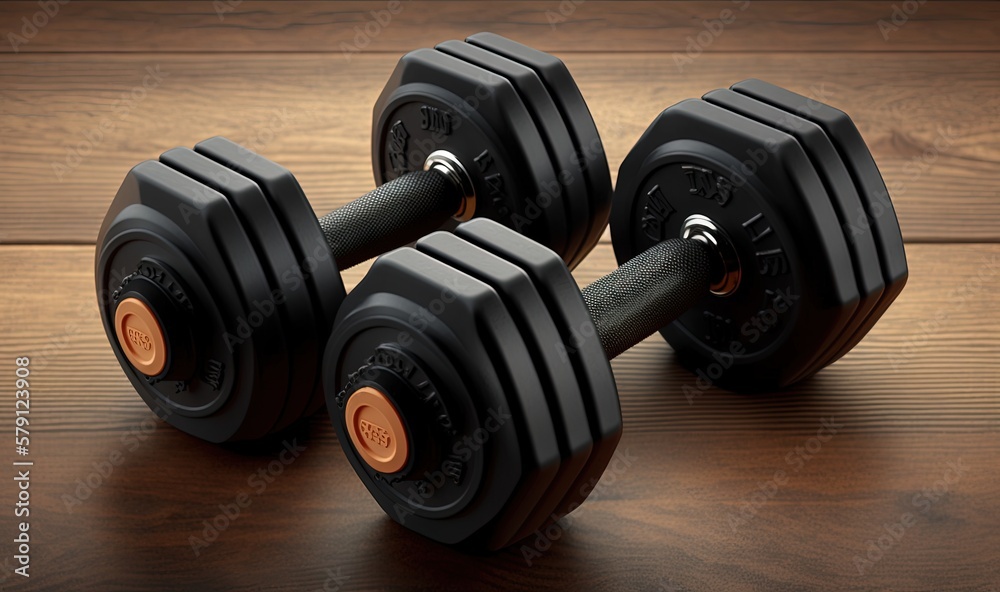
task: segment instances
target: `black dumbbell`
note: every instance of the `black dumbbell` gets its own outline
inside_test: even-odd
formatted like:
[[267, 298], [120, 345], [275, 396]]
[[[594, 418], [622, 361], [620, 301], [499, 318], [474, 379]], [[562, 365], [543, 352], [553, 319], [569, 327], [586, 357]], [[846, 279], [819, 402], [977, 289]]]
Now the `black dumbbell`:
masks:
[[130, 381], [151, 408], [180, 430], [214, 442], [259, 438], [323, 407], [320, 357], [345, 291], [339, 271], [436, 230], [473, 217], [491, 218], [551, 247], [572, 267], [590, 251], [606, 226], [612, 191], [607, 161], [593, 120], [567, 68], [554, 57], [491, 34], [477, 34], [462, 42], [454, 41], [408, 53], [398, 63], [374, 108], [371, 151], [378, 189], [317, 220], [297, 181], [288, 170], [223, 138], [212, 138], [190, 149], [178, 148], [133, 167], [116, 195], [97, 238], [96, 281], [105, 330]]
[[859, 341], [900, 292], [907, 274], [899, 227], [875, 164], [851, 120], [842, 112], [762, 82], [751, 80], [666, 109], [652, 124], [623, 163], [612, 209], [612, 236], [621, 267], [580, 291], [560, 258], [550, 250], [489, 220], [465, 222], [452, 234], [436, 233], [379, 258], [340, 311], [323, 363], [328, 408], [349, 461], [382, 508], [398, 523], [440, 542], [495, 549], [517, 541], [577, 507], [591, 491], [610, 460], [622, 429], [619, 405], [610, 360], [660, 328], [685, 362], [713, 383], [736, 389], [759, 390], [783, 386], [813, 374]]

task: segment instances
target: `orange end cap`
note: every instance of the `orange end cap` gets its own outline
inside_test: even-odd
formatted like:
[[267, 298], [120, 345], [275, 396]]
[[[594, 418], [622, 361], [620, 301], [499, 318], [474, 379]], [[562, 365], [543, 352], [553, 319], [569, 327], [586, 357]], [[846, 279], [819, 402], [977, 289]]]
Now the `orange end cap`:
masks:
[[349, 436], [360, 456], [370, 467], [382, 473], [396, 473], [406, 465], [409, 455], [407, 434], [400, 414], [386, 395], [377, 389], [366, 386], [354, 392], [348, 399], [345, 412], [346, 423]]
[[115, 313], [115, 330], [118, 341], [128, 360], [135, 369], [147, 376], [155, 376], [161, 373], [166, 366], [167, 352], [166, 339], [162, 327], [155, 314], [147, 304], [137, 298], [126, 298], [119, 303]]

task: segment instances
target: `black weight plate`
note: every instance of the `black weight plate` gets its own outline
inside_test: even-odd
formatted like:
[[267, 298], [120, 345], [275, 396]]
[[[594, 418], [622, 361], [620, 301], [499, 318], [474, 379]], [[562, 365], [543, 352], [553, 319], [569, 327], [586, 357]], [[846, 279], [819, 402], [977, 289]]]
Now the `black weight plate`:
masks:
[[552, 417], [559, 446], [561, 459], [558, 472], [512, 539], [516, 541], [542, 526], [571, 489], [590, 455], [593, 444], [580, 387], [568, 358], [559, 356], [556, 346], [562, 341], [548, 310], [527, 274], [518, 267], [452, 234], [434, 233], [417, 242], [415, 248], [491, 286], [500, 296], [518, 327], [541, 380], [542, 390], [534, 395], [545, 398]]
[[554, 252], [489, 220], [474, 220], [461, 225], [454, 231], [457, 235], [519, 267], [526, 272], [534, 284], [558, 330], [560, 337], [557, 347], [559, 354], [566, 357], [572, 365], [583, 397], [593, 448], [586, 464], [555, 512], [559, 517], [575, 509], [593, 489], [612, 458], [622, 432], [622, 419], [615, 379], [578, 286], [566, 267]]
[[466, 39], [468, 43], [482, 47], [533, 69], [539, 76], [559, 108], [577, 148], [577, 162], [583, 169], [590, 200], [590, 226], [583, 244], [582, 255], [586, 256], [599, 241], [608, 223], [613, 191], [609, 166], [602, 142], [592, 115], [576, 83], [565, 64], [553, 55], [534, 49], [492, 33], [476, 33]]
[[[292, 247], [298, 264], [296, 268], [282, 275], [281, 282], [291, 290], [305, 289], [309, 293], [315, 324], [310, 334], [302, 334], [303, 339], [316, 339], [319, 348], [326, 343], [338, 310], [346, 294], [345, 286], [313, 210], [296, 179], [287, 169], [225, 138], [215, 137], [197, 144], [195, 151], [239, 172], [257, 183], [268, 200]], [[307, 366], [303, 372], [317, 377], [304, 414], [311, 415], [324, 405], [319, 358], [317, 354], [315, 371], [310, 372]]]
[[[796, 138], [812, 162], [832, 199], [841, 228], [846, 228], [849, 216], [864, 210], [856, 187], [842, 160], [826, 133], [816, 124], [731, 90], [717, 90], [704, 95], [704, 100], [789, 134]], [[790, 380], [797, 382], [821, 369], [830, 362], [830, 358], [848, 341], [865, 321], [878, 302], [885, 287], [877, 250], [870, 234], [864, 233], [854, 237], [846, 236], [860, 296], [859, 305], [846, 327], [836, 328], [833, 335], [826, 337], [816, 335], [817, 346], [825, 351], [816, 364]]]
[[855, 334], [827, 363], [833, 363], [856, 345], [877, 322], [902, 290], [907, 280], [908, 272], [902, 235], [888, 191], [869, 150], [856, 126], [846, 113], [817, 101], [758, 80], [751, 79], [732, 85], [733, 90], [800, 116], [819, 125], [829, 136], [851, 174], [863, 203], [863, 209], [852, 218], [845, 230], [849, 238], [870, 231], [876, 245], [886, 287], [878, 303]]
[[824, 185], [798, 142], [792, 136], [703, 101], [690, 99], [667, 109], [655, 120], [623, 162], [611, 214], [613, 243], [619, 264], [660, 241], [678, 236], [685, 219], [694, 214], [707, 216], [724, 229], [739, 255], [743, 274], [738, 289], [728, 296], [709, 296], [662, 331], [682, 362], [705, 380], [734, 390], [758, 390], [784, 386], [819, 357], [813, 335], [827, 335], [850, 320], [860, 299], [847, 245]]
[[557, 175], [557, 185], [547, 189], [546, 194], [554, 196], [550, 208], [562, 207], [567, 219], [568, 234], [567, 251], [570, 255], [568, 265], [573, 269], [582, 259], [582, 244], [589, 228], [590, 208], [586, 185], [582, 178], [582, 172], [575, 159], [577, 151], [561, 114], [538, 76], [533, 70], [497, 54], [461, 41], [447, 41], [437, 45], [435, 49], [463, 60], [507, 79], [521, 96], [528, 111], [540, 132]]
[[[249, 317], [252, 301], [268, 298], [270, 287], [249, 239], [229, 201], [223, 195], [161, 163], [147, 160], [132, 169], [118, 191], [99, 234], [96, 276], [104, 327], [127, 376], [147, 404], [170, 424], [197, 437], [214, 442], [257, 438], [264, 435], [281, 409], [282, 400], [270, 394], [287, 388], [287, 379], [279, 374], [262, 373], [258, 369], [282, 366], [286, 355], [272, 324], [265, 324], [241, 341], [228, 339], [238, 335], [238, 319]], [[166, 381], [150, 380], [136, 372], [124, 358], [112, 328], [113, 302], [102, 297], [122, 288], [121, 274], [133, 275], [141, 263], [151, 270], [146, 274], [189, 310], [199, 366], [189, 378]]]
[[[290, 290], [281, 283], [281, 277], [297, 265], [294, 254], [272, 209], [257, 184], [242, 175], [187, 148], [177, 148], [161, 154], [161, 162], [224, 195], [231, 203], [244, 228], [267, 277], [271, 290], [266, 300], [250, 303], [267, 323], [276, 323], [278, 334], [287, 354], [287, 361], [284, 371], [288, 381], [284, 396], [278, 391], [270, 395], [284, 399], [284, 407], [270, 431], [278, 429], [299, 418], [316, 382], [316, 368], [319, 354], [315, 337], [309, 339], [309, 333], [315, 325], [312, 304], [304, 290]], [[268, 368], [267, 372], [281, 372], [281, 370]]]
[[[411, 248], [403, 247], [380, 257], [345, 301], [324, 356], [324, 385], [328, 406], [340, 440], [353, 466], [385, 512], [408, 528], [440, 542], [498, 548], [506, 544], [555, 476], [560, 456], [553, 423], [544, 397], [539, 397], [542, 386], [523, 339], [498, 294], [486, 284]], [[364, 368], [372, 358], [371, 344], [392, 342], [420, 362], [421, 372], [435, 378], [435, 399], [448, 409], [454, 442], [470, 447], [469, 438], [486, 425], [492, 410], [513, 416], [489, 435], [463, 467], [460, 483], [432, 490], [416, 508], [407, 499], [407, 482], [393, 484], [387, 479], [373, 479], [366, 465], [353, 454], [343, 425], [342, 392], [364, 383]], [[467, 489], [437, 505], [438, 497], [457, 487]], [[413, 513], [401, 519], [399, 505], [407, 505]], [[462, 449], [449, 441], [444, 451], [459, 453]]]
[[[381, 184], [407, 172], [421, 169], [428, 154], [441, 148], [455, 155], [470, 175], [476, 194], [475, 216], [494, 219], [554, 249], [567, 261], [574, 255], [567, 250], [568, 229], [563, 208], [539, 208], [537, 199], [544, 189], [559, 183], [541, 137], [519, 95], [508, 80], [459, 59], [431, 49], [421, 49], [403, 55], [375, 105], [373, 121], [373, 166], [377, 183]], [[449, 229], [455, 225], [453, 220], [445, 226]]]

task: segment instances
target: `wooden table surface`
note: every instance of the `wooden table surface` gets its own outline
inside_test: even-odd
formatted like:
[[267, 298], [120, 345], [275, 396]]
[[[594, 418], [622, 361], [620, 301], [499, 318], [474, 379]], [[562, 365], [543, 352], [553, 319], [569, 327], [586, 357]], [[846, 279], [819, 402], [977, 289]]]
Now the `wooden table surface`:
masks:
[[[1000, 278], [1000, 5], [992, 2], [480, 2], [96, 2], [0, 3], [0, 357], [2, 433], [14, 432], [14, 358], [32, 358], [30, 579], [14, 574], [17, 486], [12, 466], [0, 484], [0, 590], [521, 590], [962, 590], [982, 592], [1000, 590]], [[545, 552], [527, 559], [519, 546], [488, 556], [473, 556], [426, 541], [387, 520], [350, 469], [325, 416], [283, 436], [305, 450], [261, 491], [250, 477], [279, 457], [281, 442], [227, 449], [196, 441], [155, 420], [124, 377], [102, 332], [93, 293], [93, 242], [105, 210], [127, 170], [138, 161], [221, 133], [291, 168], [320, 212], [370, 189], [370, 108], [401, 53], [489, 29], [563, 57], [589, 101], [615, 172], [631, 145], [657, 112], [678, 101], [753, 76], [825, 99], [853, 115], [888, 183], [907, 244], [911, 278], [901, 297], [867, 338], [841, 361], [790, 391], [753, 397], [713, 390], [689, 402], [681, 392], [692, 380], [657, 336], [614, 361], [625, 423], [620, 463]], [[190, 541], [244, 491], [252, 502], [196, 554]], [[582, 285], [614, 268], [607, 238], [575, 272]], [[732, 20], [706, 37], [706, 20]], [[19, 460], [4, 435], [4, 462]], [[395, 13], [384, 26], [375, 19], [390, 7]], [[345, 274], [352, 286], [365, 266]]]

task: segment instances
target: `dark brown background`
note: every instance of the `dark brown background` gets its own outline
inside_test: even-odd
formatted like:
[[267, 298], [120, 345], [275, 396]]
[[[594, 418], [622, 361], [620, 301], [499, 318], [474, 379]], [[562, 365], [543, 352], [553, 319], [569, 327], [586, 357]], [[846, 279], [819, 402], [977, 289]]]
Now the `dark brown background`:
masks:
[[[793, 590], [813, 589], [1000, 590], [1000, 413], [998, 355], [1000, 200], [1000, 6], [991, 2], [750, 2], [614, 2], [402, 2], [402, 11], [350, 60], [342, 50], [387, 2], [242, 2], [219, 17], [212, 2], [89, 2], [73, 0], [14, 53], [6, 37], [41, 9], [35, 2], [6, 2], [0, 5], [0, 364], [3, 433], [13, 432], [13, 357], [33, 355], [32, 577], [27, 581], [0, 568], [3, 590], [181, 590], [334, 589], [336, 573], [342, 589]], [[615, 170], [639, 134], [662, 107], [753, 76], [808, 94], [822, 88], [860, 127], [893, 193], [912, 270], [907, 290], [867, 339], [842, 361], [790, 392], [754, 397], [711, 391], [689, 403], [680, 391], [693, 378], [675, 365], [669, 347], [654, 337], [614, 362], [627, 430], [620, 447], [635, 459], [626, 470], [608, 476], [559, 541], [528, 567], [517, 547], [490, 557], [473, 557], [427, 542], [388, 521], [352, 473], [324, 416], [293, 437], [308, 448], [197, 558], [188, 540], [248, 486], [247, 477], [276, 458], [280, 446], [245, 452], [212, 447], [157, 423], [123, 376], [102, 333], [92, 293], [93, 241], [105, 210], [126, 171], [137, 161], [221, 133], [291, 168], [320, 212], [370, 189], [370, 107], [402, 52], [490, 29], [558, 55], [568, 63], [591, 107]], [[674, 61], [724, 8], [738, 16], [682, 73]], [[908, 512], [914, 524], [860, 575], [854, 560]], [[795, 471], [786, 457], [814, 437], [824, 417], [844, 426]], [[64, 503], [102, 462], [118, 452], [122, 462], [86, 499], [70, 508]], [[14, 485], [7, 475], [0, 489], [2, 557], [12, 555]], [[610, 246], [605, 240], [575, 274], [583, 285], [614, 266]], [[746, 521], [739, 518], [779, 469], [789, 477]], [[141, 83], [147, 67], [159, 68], [163, 80], [136, 101], [120, 101]], [[878, 25], [898, 10], [916, 11], [884, 37]], [[70, 170], [56, 171], [77, 147], [87, 153]], [[15, 460], [9, 436], [0, 436], [2, 458]], [[103, 121], [114, 128], [91, 143]], [[955, 481], [949, 462], [966, 467]], [[920, 492], [939, 487], [933, 503]], [[365, 269], [346, 274], [353, 286]]]

